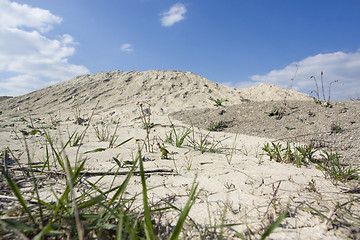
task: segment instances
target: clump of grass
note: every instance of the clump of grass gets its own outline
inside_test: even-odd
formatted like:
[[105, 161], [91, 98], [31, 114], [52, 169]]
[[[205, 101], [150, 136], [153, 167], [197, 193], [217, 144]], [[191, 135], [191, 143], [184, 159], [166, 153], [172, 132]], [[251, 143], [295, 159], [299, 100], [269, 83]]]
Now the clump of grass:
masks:
[[193, 125], [192, 127], [191, 134], [189, 134], [188, 139], [187, 137], [188, 143], [194, 150], [199, 151], [203, 154], [204, 153], [206, 152], [217, 153], [221, 152], [223, 150], [218, 146], [222, 145], [220, 143], [226, 139], [220, 140], [215, 140], [214, 138], [210, 139], [210, 134], [211, 132], [206, 133], [208, 134], [204, 134], [200, 131], [196, 132]]
[[93, 125], [93, 126], [96, 136], [100, 142], [104, 141], [108, 141], [110, 138], [110, 124], [106, 124], [106, 123], [102, 121], [98, 124], [101, 126], [95, 125]]
[[81, 114], [81, 110], [79, 105], [76, 99], [75, 102], [75, 109], [73, 111], [74, 116], [75, 120], [74, 123], [80, 125], [81, 125], [89, 120], [84, 118], [83, 118]]
[[336, 123], [338, 124], [333, 123], [331, 126], [331, 133], [338, 133], [342, 132], [342, 128], [340, 124], [341, 123]]
[[334, 184], [336, 184], [340, 181], [341, 182], [348, 182], [352, 180], [357, 180], [359, 179], [360, 167], [355, 168], [351, 165], [346, 165], [341, 163], [340, 160], [342, 158], [340, 154], [331, 152], [326, 152], [328, 151], [323, 150], [321, 154], [322, 159], [317, 164], [317, 168], [323, 171], [324, 175], [329, 178], [333, 180]]
[[189, 135], [191, 132], [191, 128], [189, 128], [180, 133], [177, 131], [174, 125], [170, 119], [169, 117], [171, 131], [168, 136], [167, 134], [166, 137], [165, 142], [167, 142], [177, 147], [181, 147], [183, 144], [185, 140]]
[[211, 122], [209, 128], [208, 126], [207, 130], [212, 131], [222, 131], [223, 129], [228, 127], [227, 123], [226, 123], [223, 121], [220, 121], [216, 122]]
[[290, 163], [294, 163], [297, 167], [301, 167], [301, 165], [306, 165], [310, 162], [314, 162], [319, 170], [323, 171], [324, 175], [332, 180], [335, 185], [340, 181], [343, 182], [348, 182], [352, 180], [359, 180], [360, 167], [355, 168], [351, 165], [347, 165], [340, 163], [341, 155], [337, 153], [328, 152], [324, 150], [321, 150], [320, 157], [316, 157], [315, 155], [318, 150], [310, 146], [304, 145], [291, 148], [290, 144], [288, 141], [286, 147], [284, 147], [279, 143], [272, 143], [272, 146], [268, 143], [264, 145], [263, 149], [270, 158], [272, 160], [279, 162]]
[[270, 158], [270, 160], [274, 160], [277, 162], [290, 163], [294, 163], [297, 167], [301, 167], [301, 165], [307, 165], [310, 161], [314, 161], [314, 154], [318, 151], [312, 148], [314, 147], [310, 146], [297, 146], [293, 145], [292, 147], [288, 141], [285, 147], [282, 146], [281, 143], [274, 143], [273, 141], [271, 147], [269, 143], [268, 143], [263, 146], [262, 150], [266, 152], [266, 153]]
[[277, 120], [283, 119], [281, 118], [285, 115], [286, 111], [286, 108], [282, 106], [281, 107], [273, 106], [273, 108], [270, 112], [266, 112], [264, 113], [271, 117], [274, 116], [275, 116]]
[[215, 99], [213, 97], [209, 97], [209, 98], [214, 104], [214, 106], [218, 107], [223, 106], [223, 102], [228, 100], [226, 99], [217, 99], [219, 98]]
[[79, 132], [75, 131], [74, 132], [70, 137], [71, 141], [70, 139], [70, 146], [72, 147], [76, 147], [80, 145], [83, 135], [78, 133]]
[[185, 158], [186, 159], [185, 162], [185, 166], [186, 170], [190, 171], [192, 166], [192, 162], [193, 160], [192, 159], [188, 159], [186, 155]]

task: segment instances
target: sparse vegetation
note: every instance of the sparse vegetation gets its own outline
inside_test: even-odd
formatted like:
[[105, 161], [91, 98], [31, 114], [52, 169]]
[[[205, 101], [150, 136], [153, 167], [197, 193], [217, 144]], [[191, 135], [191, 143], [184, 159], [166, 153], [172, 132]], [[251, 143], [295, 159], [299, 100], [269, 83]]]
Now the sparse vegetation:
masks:
[[320, 157], [316, 157], [315, 155], [318, 150], [313, 148], [312, 146], [294, 146], [293, 149], [288, 141], [286, 147], [282, 147], [281, 143], [272, 143], [271, 147], [268, 142], [263, 148], [263, 149], [270, 158], [270, 159], [278, 162], [289, 163], [295, 163], [297, 167], [301, 167], [301, 165], [307, 164], [311, 162], [316, 164], [317, 168], [324, 172], [325, 176], [333, 180], [333, 183], [336, 184], [340, 181], [343, 182], [347, 182], [351, 180], [355, 180], [359, 179], [360, 167], [354, 168], [352, 165], [348, 166], [340, 162], [341, 156], [337, 153], [328, 152], [324, 150], [321, 150]]
[[140, 118], [141, 118], [143, 124], [142, 128], [146, 130], [146, 136], [144, 140], [144, 144], [145, 148], [146, 151], [153, 152], [153, 147], [154, 143], [150, 143], [150, 132], [154, 125], [155, 124], [151, 122], [151, 109], [149, 105], [148, 108], [144, 109], [143, 104], [144, 103], [139, 103]]
[[[21, 140], [19, 147], [4, 147], [0, 154], [0, 188], [1, 194], [0, 221], [0, 239], [196, 239], [266, 239], [277, 227], [286, 228], [276, 232], [272, 238], [291, 232], [287, 237], [305, 238], [315, 230], [310, 227], [320, 219], [308, 221], [312, 214], [326, 222], [320, 226], [323, 236], [345, 237], [347, 229], [350, 233], [348, 239], [357, 239], [360, 233], [359, 209], [360, 205], [359, 190], [360, 168], [355, 161], [344, 158], [340, 155], [349, 149], [358, 156], [352, 146], [358, 146], [358, 134], [352, 134], [350, 143], [338, 143], [349, 139], [346, 135], [359, 127], [353, 104], [339, 103], [330, 104], [330, 84], [328, 101], [320, 100], [321, 88], [314, 100], [331, 109], [310, 103], [287, 102], [291, 92], [286, 92], [285, 100], [263, 103], [256, 103], [244, 98], [237, 100], [247, 102], [236, 108], [207, 108], [209, 116], [202, 113], [188, 119], [198, 121], [189, 127], [165, 123], [167, 118], [153, 115], [162, 112], [167, 114], [168, 108], [161, 109], [156, 104], [153, 114], [146, 102], [125, 111], [115, 111], [104, 108], [96, 116], [107, 120], [92, 126], [90, 117], [81, 113], [76, 101], [76, 108], [64, 123], [52, 112], [51, 123], [21, 111], [12, 120], [6, 115], [1, 121], [6, 138], [10, 141], [16, 137]], [[243, 140], [243, 134], [279, 140], [264, 144], [264, 138]], [[205, 222], [197, 223], [198, 214], [207, 208], [209, 215]], [[216, 107], [221, 107], [226, 100], [209, 98]], [[295, 164], [286, 166], [263, 160], [267, 156], [276, 162]], [[113, 115], [125, 120], [123, 127], [119, 121], [109, 120]], [[195, 202], [199, 203], [194, 212], [188, 213]], [[132, 134], [140, 134], [134, 141], [130, 142]], [[273, 174], [275, 165], [281, 172]], [[156, 124], [152, 123], [153, 118], [160, 121]], [[237, 132], [235, 136], [224, 131]], [[141, 115], [134, 116], [137, 108]], [[125, 150], [120, 147], [129, 142]], [[91, 125], [94, 131], [86, 132]], [[197, 182], [197, 172], [202, 174]], [[214, 170], [210, 175], [208, 169]], [[293, 142], [307, 143], [302, 145]], [[224, 163], [224, 155], [228, 164]]]
[[317, 81], [315, 76], [310, 76], [310, 78], [313, 78], [315, 82], [316, 90], [311, 91], [311, 93], [315, 92], [316, 96], [316, 99], [314, 96], [314, 99], [315, 103], [320, 104], [326, 107], [331, 108], [334, 106], [330, 103], [331, 95], [331, 88], [332, 84], [338, 82], [338, 80], [333, 80], [335, 81], [330, 82], [328, 89], [328, 97], [326, 100], [325, 93], [325, 89], [323, 75], [325, 74], [322, 72], [320, 73], [321, 79], [321, 91], [323, 99], [322, 101], [320, 97], [320, 92]]
[[219, 98], [215, 99], [213, 97], [209, 97], [209, 98], [214, 104], [214, 106], [218, 107], [223, 106], [223, 102], [228, 100], [226, 99], [217, 99]]
[[192, 130], [187, 139], [188, 139], [188, 143], [193, 149], [201, 152], [202, 154], [206, 152], [217, 153], [221, 152], [223, 150], [217, 146], [221, 146], [221, 142], [225, 140], [226, 139], [218, 140], [217, 140], [213, 138], [211, 140], [210, 134], [211, 132], [206, 133], [208, 134], [203, 134], [201, 131], [197, 132], [195, 131], [194, 126], [192, 126]]
[[340, 123], [335, 124], [334, 122], [331, 126], [331, 133], [340, 133], [342, 130]]
[[296, 146], [295, 143], [292, 147], [289, 142], [286, 143], [286, 147], [283, 147], [281, 143], [277, 143], [271, 142], [272, 146], [268, 143], [264, 145], [263, 149], [270, 158], [271, 160], [275, 160], [277, 162], [291, 163], [296, 164], [297, 167], [301, 167], [302, 165], [306, 165], [310, 162], [311, 162], [315, 161], [314, 156], [317, 151], [316, 149], [315, 149], [311, 146]]
[[326, 177], [331, 178], [336, 185], [338, 181], [344, 182], [348, 182], [352, 180], [357, 180], [359, 179], [360, 167], [355, 168], [351, 165], [348, 166], [340, 162], [341, 156], [340, 154], [331, 152], [324, 151], [323, 150], [321, 154], [322, 160], [317, 163], [317, 165], [318, 169], [322, 170], [325, 176]]
[[183, 132], [179, 133], [176, 129], [174, 125], [170, 119], [169, 118], [171, 130], [168, 136], [167, 134], [166, 137], [165, 142], [167, 142], [177, 147], [181, 147], [183, 144], [185, 140], [189, 135], [191, 132], [191, 128], [185, 129]]
[[[145, 174], [140, 146], [129, 172], [123, 182], [117, 186], [112, 186], [105, 191], [98, 183], [87, 180], [85, 171], [86, 159], [81, 160], [76, 157], [75, 164], [72, 164], [70, 158], [65, 153], [67, 146], [74, 145], [73, 139], [78, 139], [76, 131], [72, 134], [63, 146], [58, 150], [50, 134], [44, 130], [46, 140], [51, 152], [41, 168], [49, 167], [50, 157], [54, 155], [54, 159], [61, 170], [35, 172], [31, 166], [33, 165], [31, 155], [27, 149], [28, 161], [26, 172], [30, 177], [35, 194], [29, 202], [17, 185], [16, 177], [12, 172], [8, 172], [1, 168], [1, 173], [5, 178], [17, 200], [21, 209], [17, 218], [3, 216], [0, 221], [1, 227], [0, 236], [7, 239], [28, 237], [36, 239], [49, 238], [61, 239], [66, 238], [89, 239], [98, 239], [106, 236], [106, 239], [143, 238], [155, 239], [161, 236], [167, 236], [171, 239], [177, 239], [181, 233], [190, 209], [195, 202], [199, 194], [198, 185], [195, 178], [190, 190], [188, 200], [182, 211], [174, 206], [163, 208], [158, 208], [150, 205], [147, 195], [149, 190], [146, 185]], [[39, 196], [39, 178], [55, 176], [53, 175], [64, 176], [66, 184], [62, 191], [52, 192], [56, 200], [49, 202]], [[139, 166], [141, 179], [143, 203], [143, 210], [134, 209], [130, 208], [135, 199], [125, 197], [124, 193], [134, 172]], [[156, 216], [160, 217], [162, 212], [170, 210], [179, 211], [179, 218], [175, 225], [170, 232], [166, 232], [160, 227], [161, 223], [156, 221]], [[109, 174], [107, 172], [100, 175], [100, 179]], [[79, 149], [82, 144], [76, 144]], [[121, 167], [119, 163], [117, 173]], [[114, 174], [114, 180], [118, 175]]]
[[208, 126], [207, 130], [212, 131], [222, 131], [223, 129], [228, 127], [227, 123], [226, 123], [222, 121], [217, 121], [219, 122], [211, 122], [209, 128]]
[[228, 164], [231, 164], [233, 156], [236, 152], [237, 142], [238, 132], [235, 136], [232, 148], [231, 147], [230, 152], [225, 152], [225, 156]]
[[268, 116], [273, 117], [271, 116], [275, 116], [277, 120], [279, 120], [284, 116], [286, 112], [286, 108], [282, 106], [282, 107], [273, 106], [273, 109], [269, 112], [265, 112]]

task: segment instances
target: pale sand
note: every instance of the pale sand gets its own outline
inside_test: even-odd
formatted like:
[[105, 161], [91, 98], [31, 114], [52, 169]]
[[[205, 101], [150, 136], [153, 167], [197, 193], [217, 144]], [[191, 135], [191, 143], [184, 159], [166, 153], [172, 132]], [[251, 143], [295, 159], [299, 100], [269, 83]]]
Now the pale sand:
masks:
[[[170, 159], [161, 159], [161, 154], [155, 143], [153, 152], [141, 151], [146, 160], [145, 170], [165, 169], [171, 172], [147, 174], [148, 187], [157, 187], [149, 191], [149, 198], [153, 203], [165, 198], [173, 199], [173, 204], [180, 208], [186, 203], [188, 192], [195, 177], [202, 190], [197, 201], [190, 211], [190, 217], [203, 226], [221, 224], [221, 218], [226, 211], [225, 224], [238, 223], [233, 229], [245, 234], [248, 225], [252, 231], [262, 233], [264, 228], [289, 206], [290, 213], [275, 232], [271, 234], [270, 239], [343, 239], [349, 235], [349, 228], [336, 229], [324, 219], [312, 212], [306, 210], [308, 204], [317, 209], [324, 210], [324, 214], [330, 217], [337, 203], [344, 203], [357, 194], [344, 193], [343, 185], [334, 186], [329, 179], [325, 179], [323, 173], [313, 166], [297, 168], [293, 165], [271, 162], [261, 149], [264, 144], [272, 141], [272, 139], [239, 134], [234, 146], [242, 151], [236, 151], [229, 165], [225, 154], [205, 152], [203, 155], [185, 144], [181, 149], [166, 143]], [[138, 103], [151, 110], [151, 121], [155, 124], [150, 135], [151, 139], [156, 138], [161, 144], [171, 130], [170, 123], [168, 115], [178, 110], [208, 107], [215, 108], [209, 98], [226, 99], [226, 104], [240, 104], [248, 100], [253, 101], [290, 100], [313, 101], [308, 95], [266, 84], [247, 89], [238, 89], [220, 85], [192, 73], [171, 71], [126, 72], [117, 71], [77, 77], [67, 82], [57, 84], [26, 95], [1, 101], [0, 126], [15, 124], [1, 128], [0, 148], [9, 147], [16, 156], [21, 155], [20, 160], [24, 165], [27, 161], [24, 144], [15, 135], [21, 135], [17, 130], [22, 129], [31, 130], [25, 126], [29, 124], [30, 114], [35, 126], [50, 125], [50, 121], [61, 120], [56, 130], [49, 130], [52, 136], [61, 136], [61, 141], [66, 141], [73, 131], [81, 132], [86, 127], [73, 124], [75, 113], [79, 111], [82, 118], [87, 119], [95, 111], [91, 124], [99, 126], [101, 121], [108, 123], [119, 120], [117, 144], [129, 138], [144, 139], [146, 135], [140, 116]], [[132, 160], [132, 154], [136, 155], [138, 144], [133, 140], [118, 148], [80, 155], [82, 159], [87, 158], [86, 169], [92, 172], [104, 172], [116, 165], [113, 156], [122, 161]], [[27, 136], [34, 162], [42, 162], [44, 158], [44, 135]], [[94, 128], [90, 126], [79, 152], [81, 153], [101, 147], [107, 148], [108, 142], [98, 142]], [[221, 141], [221, 147], [233, 148], [236, 133], [215, 132], [210, 134], [209, 141]], [[140, 176], [133, 176], [127, 191], [130, 196], [141, 192]], [[182, 132], [190, 126], [176, 120], [172, 119], [178, 131]], [[78, 148], [70, 146], [65, 153], [74, 161]], [[108, 187], [113, 176], [107, 176], [101, 182], [104, 188]], [[48, 185], [41, 194], [46, 199], [52, 199]], [[54, 182], [52, 187], [61, 192], [61, 182]], [[167, 221], [176, 221], [176, 216], [167, 216]], [[207, 135], [207, 131], [196, 129], [197, 134], [201, 133]], [[311, 190], [311, 182], [315, 182], [316, 191]], [[359, 205], [355, 205], [352, 210], [359, 213]], [[26, 119], [26, 123], [18, 121], [22, 116]], [[117, 183], [121, 183], [125, 176], [120, 176]], [[136, 204], [141, 205], [142, 200], [139, 196]], [[99, 177], [88, 177], [92, 182]], [[116, 124], [111, 124], [112, 133]], [[61, 144], [60, 137], [56, 143]], [[191, 163], [190, 169], [185, 168]], [[26, 192], [26, 186], [22, 190]]]

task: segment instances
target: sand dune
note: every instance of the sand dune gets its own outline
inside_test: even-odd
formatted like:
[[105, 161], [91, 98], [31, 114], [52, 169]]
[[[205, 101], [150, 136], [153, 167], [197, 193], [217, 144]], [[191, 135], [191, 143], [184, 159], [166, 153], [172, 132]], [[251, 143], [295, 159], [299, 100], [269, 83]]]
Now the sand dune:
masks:
[[87, 111], [91, 110], [99, 100], [98, 109], [104, 112], [112, 112], [122, 106], [139, 102], [145, 102], [150, 103], [159, 114], [161, 108], [167, 113], [177, 109], [206, 107], [209, 106], [209, 97], [216, 99], [227, 99], [230, 104], [238, 104], [247, 99], [254, 101], [282, 100], [287, 95], [288, 100], [308, 100], [312, 99], [308, 95], [294, 91], [281, 88], [274, 85], [262, 84], [259, 86], [246, 89], [239, 89], [221, 85], [213, 82], [191, 72], [169, 71], [157, 71], [156, 70], [143, 72], [124, 72], [120, 71], [104, 72], [92, 75], [85, 75], [76, 77], [71, 80], [53, 85], [31, 93], [15, 98], [6, 100], [2, 103], [5, 107], [4, 110], [27, 109], [44, 113], [53, 113], [59, 110], [69, 110], [76, 104], [81, 105]]

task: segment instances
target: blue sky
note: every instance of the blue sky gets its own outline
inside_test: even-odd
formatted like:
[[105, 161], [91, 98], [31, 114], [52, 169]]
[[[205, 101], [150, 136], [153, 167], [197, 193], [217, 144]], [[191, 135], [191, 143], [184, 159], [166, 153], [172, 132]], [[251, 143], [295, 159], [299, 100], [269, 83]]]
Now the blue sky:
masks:
[[289, 88], [292, 78], [297, 74], [291, 88], [306, 93], [316, 89], [312, 74], [320, 81], [320, 71], [324, 72], [326, 94], [331, 81], [339, 80], [332, 85], [331, 99], [342, 100], [360, 97], [360, 1], [354, 0], [190, 0], [177, 1], [169, 0], [12, 0], [0, 0], [0, 95], [18, 96], [60, 81], [68, 80], [78, 75], [116, 70], [130, 71], [161, 70], [173, 70], [190, 71], [207, 78], [212, 81], [236, 87], [245, 87], [256, 86], [263, 82]]

